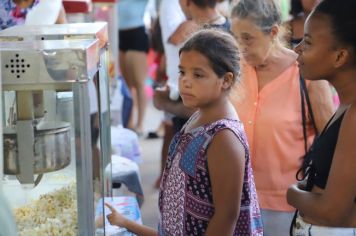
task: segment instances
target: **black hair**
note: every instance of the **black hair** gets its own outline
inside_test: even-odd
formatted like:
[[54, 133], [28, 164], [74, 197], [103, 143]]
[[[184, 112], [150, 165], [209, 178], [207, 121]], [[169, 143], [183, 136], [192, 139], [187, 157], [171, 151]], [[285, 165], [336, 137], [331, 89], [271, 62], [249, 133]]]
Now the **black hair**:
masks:
[[222, 78], [225, 74], [229, 72], [233, 73], [234, 81], [238, 79], [240, 70], [239, 59], [239, 55], [237, 45], [235, 40], [232, 35], [224, 31], [217, 29], [202, 29], [194, 34], [187, 40], [183, 46], [179, 51], [179, 56], [183, 52], [196, 51], [203, 55], [208, 59], [213, 70], [219, 78]]
[[303, 12], [303, 6], [301, 0], [291, 0], [291, 5], [290, 14], [294, 17], [296, 17]]
[[356, 50], [356, 14], [355, 16], [356, 8], [356, 0], [337, 0], [339, 1], [331, 0], [323, 0], [318, 4], [314, 10], [313, 15], [320, 13], [328, 16], [330, 20], [331, 24], [332, 33], [336, 40], [342, 44], [345, 44], [352, 47], [355, 56]]
[[191, 0], [194, 4], [201, 8], [205, 8], [209, 7], [210, 8], [214, 8], [218, 2], [222, 2], [218, 0]]

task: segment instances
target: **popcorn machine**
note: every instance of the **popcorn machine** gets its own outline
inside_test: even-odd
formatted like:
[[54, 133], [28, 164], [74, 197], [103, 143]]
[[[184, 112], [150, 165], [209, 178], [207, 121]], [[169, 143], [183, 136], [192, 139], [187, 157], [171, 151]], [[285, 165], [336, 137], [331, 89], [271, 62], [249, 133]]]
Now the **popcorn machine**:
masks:
[[[111, 179], [104, 179], [103, 170], [110, 161], [110, 122], [108, 81], [105, 54], [106, 48], [105, 23], [99, 24], [95, 23], [80, 27], [67, 25], [41, 26], [21, 26], [11, 28], [0, 33], [0, 56], [3, 104], [2, 109], [4, 133], [4, 153], [0, 178], [5, 193], [14, 209], [16, 220], [20, 235], [95, 235], [104, 222], [103, 216], [95, 215], [95, 209], [104, 208], [103, 202], [98, 206], [99, 199], [110, 195]], [[99, 116], [99, 162], [94, 162], [90, 114], [93, 105], [91, 101], [90, 86], [94, 80], [96, 84], [97, 109]], [[95, 170], [99, 171], [99, 177], [94, 179]]]
[[[109, 87], [110, 79], [108, 75], [108, 57], [107, 53], [108, 41], [108, 30], [106, 22], [98, 22], [94, 23], [61, 24], [49, 25], [21, 25], [9, 28], [0, 32], [0, 41], [21, 41], [66, 40], [89, 39], [99, 39], [99, 49], [97, 57], [99, 70], [97, 74], [89, 82], [89, 89], [90, 113], [92, 114], [98, 111], [99, 117], [99, 144], [100, 156], [95, 158], [95, 164], [93, 167], [94, 178], [98, 178], [103, 175], [102, 171], [104, 166], [107, 166], [111, 161], [111, 143], [110, 126], [109, 95]], [[104, 196], [111, 196], [111, 180], [109, 175], [104, 181]], [[95, 156], [97, 151], [94, 147], [93, 151]], [[91, 124], [95, 121], [91, 120]]]

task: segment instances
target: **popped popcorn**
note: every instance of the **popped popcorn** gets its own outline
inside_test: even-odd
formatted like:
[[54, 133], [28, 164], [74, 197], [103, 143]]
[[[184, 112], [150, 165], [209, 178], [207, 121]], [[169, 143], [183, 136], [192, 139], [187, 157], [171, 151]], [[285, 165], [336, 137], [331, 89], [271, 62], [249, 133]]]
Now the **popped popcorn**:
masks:
[[49, 235], [54, 236], [58, 235], [73, 236], [77, 235], [78, 228], [77, 227], [77, 203], [76, 188], [74, 184], [70, 186], [67, 186], [50, 193], [41, 195], [39, 199], [23, 207], [14, 210], [15, 219], [18, 227], [19, 236], [36, 236]]

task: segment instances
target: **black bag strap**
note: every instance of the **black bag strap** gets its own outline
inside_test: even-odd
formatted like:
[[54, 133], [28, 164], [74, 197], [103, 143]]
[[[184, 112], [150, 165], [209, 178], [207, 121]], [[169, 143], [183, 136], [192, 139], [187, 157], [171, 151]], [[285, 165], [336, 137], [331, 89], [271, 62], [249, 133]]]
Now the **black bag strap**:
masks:
[[304, 145], [305, 152], [306, 154], [308, 149], [307, 144], [307, 117], [306, 113], [305, 102], [306, 102], [308, 108], [309, 116], [313, 128], [316, 136], [318, 135], [318, 131], [316, 125], [314, 116], [308, 92], [305, 80], [300, 74], [300, 79], [299, 77], [300, 83], [301, 102], [302, 114], [302, 125], [303, 129]]
[[[308, 150], [307, 139], [307, 119], [305, 103], [307, 104], [308, 109], [309, 113], [309, 117], [316, 136], [318, 136], [318, 131], [316, 126], [314, 117], [308, 92], [304, 78], [301, 75], [299, 79], [300, 83], [301, 102], [302, 118], [302, 124], [303, 132], [304, 144], [305, 154], [306, 154]], [[299, 178], [300, 174], [304, 174], [302, 175], [305, 176], [306, 173], [304, 173], [310, 163], [310, 161], [306, 156], [301, 167], [297, 172], [296, 174], [296, 178], [299, 182], [300, 181], [304, 179], [304, 178], [305, 177]]]
[[[303, 134], [304, 140], [304, 144], [305, 154], [306, 154], [308, 150], [307, 141], [307, 118], [305, 104], [306, 103], [308, 108], [309, 116], [313, 128], [315, 132], [315, 135], [318, 136], [318, 131], [316, 125], [314, 116], [306, 84], [305, 80], [300, 74], [299, 82], [300, 80], [300, 89], [301, 99], [302, 119]], [[295, 224], [297, 216], [298, 216], [298, 210], [296, 210], [294, 214], [292, 222], [290, 226], [290, 236], [293, 236], [293, 228]], [[298, 176], [304, 169], [303, 167], [298, 170], [296, 177], [299, 181]], [[303, 165], [307, 164], [310, 160], [303, 160]]]
[[292, 236], [293, 236], [293, 230], [296, 223], [296, 220], [298, 215], [298, 211], [297, 209], [294, 213], [293, 217], [292, 222], [289, 229], [289, 235]]

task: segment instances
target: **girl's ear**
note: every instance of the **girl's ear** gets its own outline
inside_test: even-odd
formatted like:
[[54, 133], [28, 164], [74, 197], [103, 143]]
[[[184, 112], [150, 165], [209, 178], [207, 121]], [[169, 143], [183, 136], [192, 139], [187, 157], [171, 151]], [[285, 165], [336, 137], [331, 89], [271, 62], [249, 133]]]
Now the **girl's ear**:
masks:
[[338, 68], [344, 65], [348, 62], [349, 59], [350, 61], [350, 54], [348, 50], [346, 49], [341, 49], [337, 51], [335, 57], [334, 65], [337, 69]]
[[225, 90], [230, 89], [232, 87], [234, 80], [234, 76], [232, 72], [229, 72], [225, 73], [223, 80], [222, 88]]

